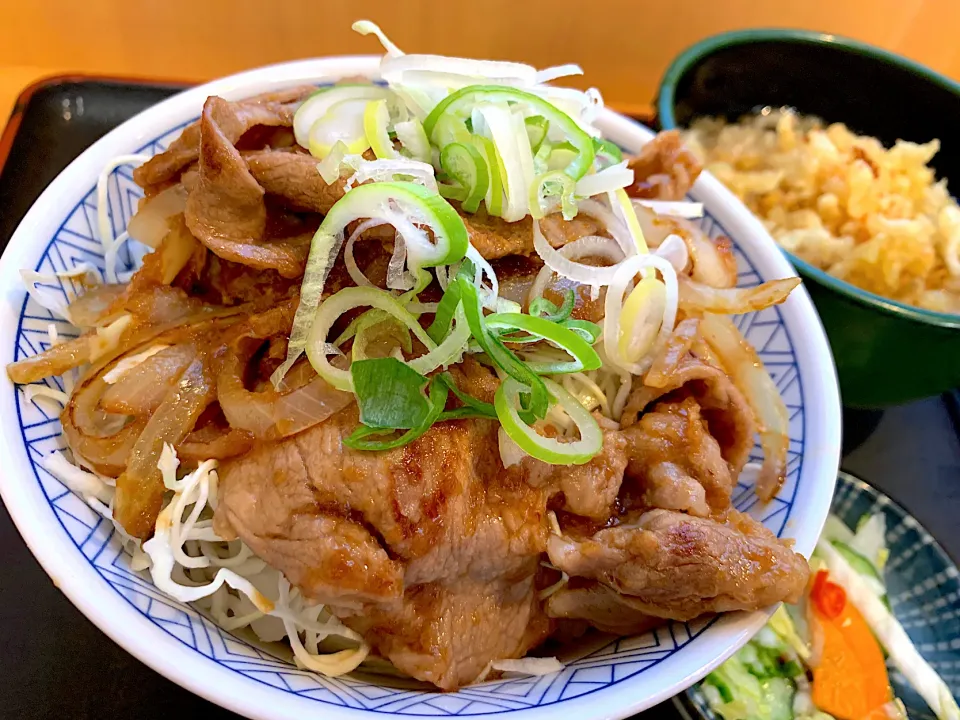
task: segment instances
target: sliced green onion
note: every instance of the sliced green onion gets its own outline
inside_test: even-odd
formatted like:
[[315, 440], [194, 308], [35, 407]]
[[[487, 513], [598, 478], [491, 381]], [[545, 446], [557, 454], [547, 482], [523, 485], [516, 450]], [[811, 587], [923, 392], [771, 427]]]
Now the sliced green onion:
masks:
[[459, 390], [454, 379], [448, 371], [436, 376], [445, 383], [463, 405], [463, 407], [444, 412], [439, 420], [454, 419], [477, 418], [497, 419], [496, 409], [493, 404], [481, 400]]
[[592, 138], [594, 146], [596, 159], [599, 163], [601, 168], [617, 164], [623, 161], [623, 157], [622, 152], [616, 144], [608, 140], [594, 137], [596, 138]]
[[416, 117], [409, 120], [395, 123], [394, 127], [397, 137], [401, 144], [404, 152], [412, 158], [427, 163], [431, 162], [432, 156], [430, 144], [421, 122]]
[[429, 385], [429, 394], [428, 398], [429, 410], [421, 423], [402, 434], [386, 440], [371, 440], [370, 437], [380, 436], [393, 432], [386, 429], [373, 428], [362, 426], [357, 428], [351, 435], [344, 439], [344, 444], [354, 449], [366, 451], [384, 451], [401, 447], [415, 440], [427, 432], [433, 424], [441, 418], [448, 396], [448, 386], [437, 378], [433, 378]]
[[371, 309], [361, 314], [352, 320], [336, 339], [332, 343], [335, 347], [339, 347], [352, 338], [354, 338], [361, 327], [367, 323], [377, 320], [382, 320], [391, 317], [389, 314], [377, 309]]
[[629, 363], [636, 363], [652, 350], [664, 318], [667, 293], [664, 283], [653, 277], [646, 277], [639, 282], [630, 293], [623, 304], [620, 317], [619, 354]]
[[487, 328], [481, 307], [479, 292], [469, 279], [461, 275], [457, 279], [460, 289], [463, 306], [471, 333], [481, 348], [495, 365], [529, 389], [529, 405], [523, 410], [528, 417], [543, 418], [548, 408], [548, 397], [544, 381], [536, 374], [510, 350], [506, 348], [501, 340]]
[[549, 121], [544, 117], [540, 115], [525, 117], [524, 121], [531, 149], [535, 154], [538, 150], [545, 139], [546, 139], [549, 127]]
[[449, 284], [437, 307], [434, 319], [427, 331], [428, 335], [437, 343], [441, 343], [448, 335], [457, 309], [461, 302], [460, 284], [454, 278]]
[[[318, 309], [309, 332], [306, 345], [306, 351], [309, 359], [316, 372], [334, 387], [346, 391], [354, 391], [353, 380], [350, 371], [334, 367], [327, 358], [328, 352], [327, 336], [331, 327], [347, 311], [360, 307], [371, 307], [382, 311], [398, 320], [406, 327], [432, 352], [437, 346], [421, 327], [416, 317], [407, 311], [401, 303], [391, 294], [378, 288], [360, 287], [350, 287], [342, 290], [326, 299]], [[414, 366], [415, 360], [408, 363], [418, 372], [425, 374], [418, 366]]]
[[381, 158], [374, 160], [367, 160], [357, 156], [352, 156], [350, 165], [355, 169], [354, 174], [348, 178], [344, 188], [350, 190], [355, 185], [359, 185], [368, 181], [381, 182], [404, 181], [422, 185], [432, 192], [438, 192], [433, 166], [427, 163], [399, 156], [393, 159]]
[[552, 322], [561, 322], [569, 318], [575, 306], [575, 291], [571, 288], [567, 288], [564, 294], [563, 303], [559, 308], [552, 302], [542, 297], [537, 297], [530, 303], [529, 314], [536, 317], [540, 317]]
[[[440, 196], [417, 184], [405, 182], [383, 182], [361, 185], [346, 193], [329, 211], [312, 239], [309, 256], [301, 287], [300, 301], [294, 319], [289, 341], [287, 358], [272, 377], [276, 387], [307, 345], [312, 323], [328, 275], [343, 242], [343, 231], [348, 224], [362, 218], [382, 219], [395, 226], [414, 222], [432, 231], [435, 243], [414, 237], [405, 238], [409, 266], [419, 277], [421, 268], [450, 264], [461, 259], [469, 246], [466, 228], [457, 212]], [[318, 340], [322, 347], [326, 342], [327, 326]]]
[[547, 198], [560, 196], [562, 214], [565, 220], [570, 220], [577, 215], [577, 205], [574, 198], [574, 194], [576, 185], [570, 176], [559, 170], [555, 170], [544, 173], [536, 178], [530, 188], [529, 210], [532, 217], [536, 219], [542, 219], [550, 211], [553, 204]]
[[634, 171], [628, 167], [627, 160], [617, 164], [608, 166], [595, 173], [588, 174], [579, 180], [576, 184], [575, 194], [579, 197], [586, 198], [628, 187], [634, 182]]
[[519, 330], [546, 341], [569, 354], [573, 359], [567, 362], [527, 362], [526, 367], [539, 374], [561, 374], [595, 370], [601, 367], [602, 363], [598, 354], [580, 335], [558, 324], [542, 318], [524, 314], [504, 313], [496, 313], [486, 317], [485, 322], [488, 328], [496, 330], [506, 330], [513, 332]]
[[382, 311], [374, 309], [362, 314], [355, 330], [355, 337], [351, 350], [351, 356], [354, 362], [371, 358], [369, 351], [371, 344], [377, 340], [387, 338], [395, 343], [394, 347], [398, 347], [408, 354], [412, 352], [412, 343], [409, 329], [404, 325]]
[[500, 216], [503, 211], [504, 188], [503, 183], [502, 165], [493, 142], [488, 138], [477, 135], [471, 135], [470, 140], [481, 153], [486, 163], [489, 175], [489, 183], [485, 201], [487, 212], [491, 215]]
[[361, 99], [350, 99], [334, 104], [325, 115], [316, 121], [310, 129], [308, 139], [308, 149], [313, 156], [319, 159], [325, 158], [339, 142], [345, 143], [349, 154], [359, 154], [364, 152], [369, 146], [364, 129], [364, 113], [369, 101]]
[[482, 120], [494, 143], [501, 166], [505, 200], [501, 217], [508, 222], [519, 221], [529, 214], [530, 197], [529, 189], [534, 180], [533, 155], [530, 149], [522, 118], [513, 112], [506, 103], [483, 102], [474, 108], [474, 114]]
[[327, 114], [335, 104], [348, 100], [367, 100], [386, 99], [390, 97], [392, 93], [389, 89], [369, 84], [339, 85], [322, 89], [312, 95], [300, 105], [294, 115], [293, 128], [296, 141], [302, 147], [309, 148], [309, 138], [310, 132], [316, 122]]
[[582, 336], [588, 342], [592, 345], [596, 343], [602, 333], [602, 329], [600, 325], [589, 321], [570, 318], [559, 323], [564, 327]]
[[559, 385], [547, 379], [543, 379], [545, 386], [561, 408], [571, 417], [580, 434], [580, 439], [566, 442], [543, 436], [525, 422], [521, 416], [521, 394], [528, 390], [525, 386], [510, 376], [501, 383], [496, 393], [494, 403], [498, 417], [505, 432], [528, 455], [550, 464], [583, 464], [588, 462], [602, 449], [603, 435], [595, 419], [571, 394]]
[[[440, 154], [440, 165], [444, 172], [458, 184], [459, 195], [456, 199], [461, 200], [464, 211], [472, 213], [476, 213], [480, 203], [486, 196], [490, 180], [486, 162], [478, 150], [470, 143], [451, 143], [443, 147]], [[440, 187], [442, 195], [446, 187]]]
[[354, 361], [350, 369], [360, 414], [360, 421], [367, 427], [382, 429], [409, 429], [421, 425], [429, 414], [430, 404], [423, 392], [427, 384], [427, 378], [396, 358], [389, 357]]
[[557, 170], [567, 168], [576, 156], [578, 150], [571, 144], [566, 141], [550, 146], [550, 151], [547, 157], [547, 170]]
[[428, 136], [428, 142], [432, 139], [433, 143], [438, 147], [442, 147], [448, 144], [457, 142], [462, 143], [469, 142], [472, 136], [470, 130], [468, 130], [463, 119], [449, 115], [439, 119], [435, 126], [433, 136]]
[[630, 199], [623, 187], [608, 193], [610, 202], [614, 215], [626, 225], [634, 240], [639, 254], [648, 254], [649, 250], [640, 224]]
[[341, 172], [341, 166], [345, 161], [346, 157], [349, 153], [349, 149], [343, 141], [338, 141], [334, 145], [326, 157], [317, 164], [317, 168], [318, 172], [322, 178], [328, 185], [332, 185], [339, 180]]
[[394, 159], [399, 157], [389, 136], [388, 130], [390, 122], [390, 116], [386, 100], [375, 100], [367, 103], [363, 116], [363, 126], [367, 142], [374, 152], [378, 159]]
[[510, 87], [491, 85], [475, 85], [463, 88], [449, 95], [432, 110], [424, 122], [424, 128], [427, 135], [436, 141], [433, 135], [438, 120], [445, 115], [450, 114], [455, 116], [473, 108], [478, 102], [491, 103], [505, 102], [522, 104], [545, 118], [554, 129], [562, 133], [577, 150], [578, 154], [565, 170], [575, 181], [587, 173], [592, 166], [595, 154], [592, 138], [568, 115], [560, 110], [548, 101], [534, 94]]

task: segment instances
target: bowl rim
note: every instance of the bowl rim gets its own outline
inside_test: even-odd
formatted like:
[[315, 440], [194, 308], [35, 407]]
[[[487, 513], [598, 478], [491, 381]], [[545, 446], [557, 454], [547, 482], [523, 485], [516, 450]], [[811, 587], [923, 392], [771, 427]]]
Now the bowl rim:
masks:
[[[692, 67], [716, 51], [730, 47], [779, 41], [791, 44], [833, 47], [872, 58], [882, 63], [904, 69], [960, 98], [960, 83], [953, 80], [920, 63], [888, 50], [844, 36], [826, 32], [789, 28], [755, 28], [725, 32], [707, 37], [688, 47], [673, 59], [661, 78], [655, 103], [658, 122], [663, 129], [679, 129], [675, 115], [676, 91], [679, 81]], [[809, 278], [864, 307], [887, 313], [905, 321], [949, 329], [960, 329], [960, 314], [944, 313], [920, 308], [876, 294], [833, 276], [784, 249], [780, 249], [803, 276]]]
[[[108, 592], [90, 564], [77, 562], [82, 556], [63, 530], [50, 524], [50, 506], [36, 483], [18, 478], [17, 469], [31, 467], [25, 446], [11, 434], [0, 433], [0, 456], [15, 462], [0, 472], [0, 494], [28, 547], [54, 582], [75, 605], [108, 636], [147, 665], [196, 694], [243, 715], [269, 720], [300, 717], [305, 708], [317, 711], [311, 700], [278, 694], [276, 690], [237, 678], [235, 673], [177, 643], [115, 593]], [[0, 262], [0, 303], [12, 311], [9, 318], [0, 313], [0, 331], [15, 324], [24, 295], [18, 280], [21, 257], [33, 257], [27, 239], [48, 229], [50, 207], [82, 197], [105, 158], [116, 154], [116, 148], [135, 147], [155, 137], [157, 129], [169, 129], [181, 120], [192, 118], [210, 93], [237, 100], [253, 93], [358, 74], [375, 74], [380, 56], [339, 56], [283, 63], [228, 76], [175, 95], [114, 129], [73, 161], [38, 198], [16, 230]], [[803, 491], [805, 510], [815, 521], [787, 527], [786, 536], [796, 538], [798, 551], [809, 555], [833, 493], [832, 476], [839, 463], [840, 407], [836, 373], [823, 328], [807, 294], [802, 287], [786, 302], [802, 308], [793, 313], [795, 328], [808, 333], [808, 342], [796, 345], [796, 354], [808, 368], [811, 385], [808, 430], [818, 427], [812, 438], [820, 440], [803, 451], [812, 464], [808, 489]], [[766, 621], [767, 611], [727, 614], [715, 625], [711, 641], [661, 662], [665, 673], [657, 690], [637, 697], [635, 682], [614, 683], [602, 696], [586, 695], [565, 701], [564, 709], [593, 717], [623, 717], [638, 712], [682, 690], [735, 652]], [[785, 278], [794, 272], [761, 225], [725, 188], [707, 174], [697, 182], [700, 189], [728, 217], [745, 226], [751, 245], [762, 248], [763, 262]], [[602, 117], [612, 136], [651, 137], [649, 129], [612, 111]], [[16, 417], [18, 399], [5, 372], [0, 379], [0, 418]], [[369, 711], [329, 706], [322, 708], [333, 718], [370, 717]], [[556, 710], [550, 705], [527, 707], [524, 718], [544, 720]], [[9, 349], [0, 348], [0, 359], [12, 355]], [[243, 688], [241, 696], [228, 690]], [[59, 224], [62, 213], [53, 214]], [[819, 407], [818, 422], [812, 422]]]

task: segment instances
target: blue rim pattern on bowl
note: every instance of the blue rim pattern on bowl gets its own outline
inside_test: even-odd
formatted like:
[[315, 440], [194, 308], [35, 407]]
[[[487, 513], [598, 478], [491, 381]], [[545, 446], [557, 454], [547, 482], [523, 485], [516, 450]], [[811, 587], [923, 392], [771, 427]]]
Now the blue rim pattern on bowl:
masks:
[[[892, 610], [925, 660], [937, 670], [955, 697], [960, 697], [960, 571], [946, 552], [926, 530], [900, 505], [865, 482], [847, 473], [840, 472], [831, 512], [849, 526], [854, 526], [864, 514], [884, 513], [887, 528], [886, 541], [890, 551], [890, 558], [885, 571]], [[895, 693], [904, 701], [909, 717], [915, 720], [935, 720], [933, 713], [900, 673], [894, 670], [889, 674]], [[707, 720], [721, 720], [708, 706], [697, 685], [687, 691], [686, 698], [696, 711]]]
[[[586, 657], [570, 662], [562, 673], [539, 678], [514, 678], [496, 681], [446, 694], [405, 687], [386, 687], [355, 678], [322, 678], [293, 668], [280, 649], [260, 646], [219, 629], [198, 611], [162, 596], [145, 577], [131, 571], [111, 527], [37, 464], [38, 457], [62, 446], [57, 416], [36, 403], [28, 403], [18, 391], [17, 408], [22, 437], [37, 480], [58, 522], [97, 573], [120, 595], [149, 620], [182, 643], [228, 669], [269, 686], [324, 703], [382, 713], [412, 715], [461, 715], [496, 714], [540, 707], [579, 697], [631, 678], [665, 660], [696, 639], [717, 620], [671, 623], [643, 636], [612, 641]], [[741, 482], [733, 495], [736, 508], [753, 513], [778, 535], [783, 533], [792, 511], [802, 469], [805, 422], [803, 388], [792, 339], [777, 307], [735, 319], [742, 332], [754, 344], [786, 400], [790, 417], [790, 444], [787, 482], [778, 498], [761, 513], [750, 484]], [[91, 262], [102, 267], [102, 253], [96, 233], [96, 193], [93, 189], [71, 211], [47, 245], [35, 269], [41, 272], [69, 269], [76, 262]], [[66, 337], [70, 330], [28, 298], [22, 303], [14, 355], [18, 360], [48, 347], [47, 324], [54, 322]], [[111, 174], [108, 197], [109, 212], [116, 233], [122, 230], [141, 196], [128, 168], [119, 168]], [[751, 286], [763, 281], [746, 255], [735, 247], [739, 273], [738, 285]], [[142, 146], [137, 152], [152, 154], [162, 151], [180, 133], [183, 123]], [[710, 236], [728, 234], [715, 218], [708, 215], [700, 223]], [[760, 460], [759, 449], [754, 450], [752, 460]]]

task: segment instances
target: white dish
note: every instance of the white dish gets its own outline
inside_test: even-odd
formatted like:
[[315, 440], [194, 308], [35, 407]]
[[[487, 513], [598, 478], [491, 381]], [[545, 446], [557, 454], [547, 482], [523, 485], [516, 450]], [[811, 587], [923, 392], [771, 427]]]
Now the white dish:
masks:
[[[373, 713], [392, 715], [520, 715], [519, 720], [542, 720], [562, 711], [584, 720], [627, 717], [687, 688], [735, 651], [766, 621], [766, 612], [729, 614], [714, 620], [674, 623], [641, 637], [613, 640], [552, 676], [500, 680], [443, 694], [383, 678], [323, 678], [295, 669], [281, 648], [258, 646], [221, 630], [194, 609], [165, 598], [143, 577], [131, 572], [110, 526], [36, 464], [37, 458], [63, 445], [58, 420], [46, 407], [29, 403], [4, 373], [0, 373], [0, 456], [3, 460], [0, 494], [26, 542], [52, 579], [74, 604], [115, 641], [145, 663], [186, 688], [242, 715], [267, 720], [318, 715], [334, 720]], [[95, 232], [96, 178], [107, 161], [118, 154], [159, 152], [196, 116], [208, 94], [234, 99], [307, 82], [326, 83], [346, 76], [375, 75], [379, 57], [332, 58], [289, 63], [245, 72], [184, 92], [128, 121], [89, 148], [48, 187], [25, 217], [0, 260], [0, 366], [38, 351], [45, 341], [49, 314], [24, 295], [19, 269], [64, 270], [80, 260], [102, 264], [102, 252]], [[755, 345], [784, 396], [791, 416], [788, 478], [777, 499], [760, 507], [749, 485], [742, 482], [734, 496], [735, 505], [762, 520], [778, 535], [794, 539], [799, 553], [810, 554], [829, 508], [840, 455], [840, 405], [833, 362], [821, 325], [806, 292], [800, 288], [782, 305], [737, 320], [744, 334]], [[713, 178], [703, 174], [690, 195], [705, 206], [704, 228], [712, 235], [725, 234], [734, 240], [742, 285], [795, 275], [759, 222]], [[650, 130], [605, 109], [596, 123], [608, 138], [634, 153], [652, 136]], [[117, 225], [136, 207], [137, 189], [125, 168], [111, 176], [109, 202]]]

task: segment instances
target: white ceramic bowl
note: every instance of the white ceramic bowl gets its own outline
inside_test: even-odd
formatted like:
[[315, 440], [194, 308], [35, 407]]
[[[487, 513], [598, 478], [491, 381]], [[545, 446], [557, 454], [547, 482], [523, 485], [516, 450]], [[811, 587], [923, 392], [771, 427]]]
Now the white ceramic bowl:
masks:
[[[36, 464], [39, 457], [63, 445], [58, 418], [47, 406], [27, 402], [23, 393], [0, 372], [0, 450], [3, 500], [34, 555], [68, 598], [118, 644], [171, 680], [237, 713], [266, 720], [320, 716], [333, 720], [364, 715], [510, 715], [522, 720], [541, 720], [562, 712], [581, 720], [628, 717], [686, 688], [735, 651], [766, 620], [766, 613], [737, 613], [710, 620], [670, 624], [647, 635], [599, 643], [594, 652], [551, 676], [500, 680], [446, 694], [397, 684], [386, 678], [323, 678], [295, 669], [282, 647], [260, 646], [220, 630], [197, 611], [162, 596], [145, 575], [133, 573], [110, 526]], [[50, 185], [25, 217], [0, 261], [0, 366], [45, 348], [49, 314], [24, 296], [19, 269], [65, 270], [81, 260], [102, 264], [102, 252], [95, 232], [96, 178], [106, 161], [119, 154], [160, 152], [199, 111], [208, 94], [234, 99], [307, 82], [327, 82], [351, 75], [375, 76], [378, 57], [343, 57], [289, 63], [238, 74], [179, 94], [125, 123], [89, 148]], [[830, 504], [840, 453], [840, 408], [833, 361], [819, 320], [805, 291], [799, 289], [782, 306], [737, 319], [741, 329], [758, 350], [786, 400], [790, 414], [789, 474], [779, 497], [765, 507], [758, 504], [745, 477], [734, 495], [735, 506], [754, 515], [780, 536], [794, 538], [798, 551], [810, 554]], [[735, 240], [742, 286], [795, 274], [758, 221], [713, 178], [705, 175], [698, 181], [691, 197], [706, 204], [704, 227], [711, 235], [724, 234]], [[111, 176], [109, 202], [117, 233], [136, 206], [139, 192], [125, 167]], [[648, 129], [606, 110], [598, 123], [605, 135], [629, 151], [636, 151], [652, 136]]]

